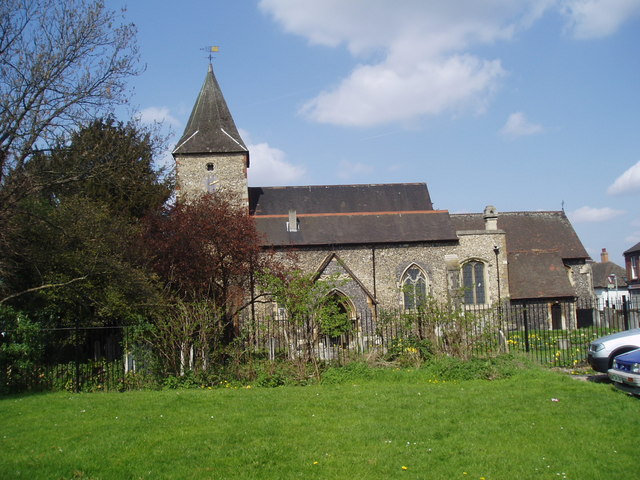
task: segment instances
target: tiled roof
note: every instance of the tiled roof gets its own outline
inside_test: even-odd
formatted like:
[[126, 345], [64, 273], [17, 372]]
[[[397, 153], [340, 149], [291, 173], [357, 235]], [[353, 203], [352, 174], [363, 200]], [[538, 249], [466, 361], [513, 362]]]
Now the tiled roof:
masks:
[[[505, 231], [506, 235], [509, 278], [509, 288], [512, 300], [576, 296], [575, 288], [571, 285], [564, 263], [571, 260], [586, 261], [589, 256], [563, 211], [554, 212], [499, 212], [497, 223], [498, 229]], [[450, 216], [457, 231], [470, 230], [484, 230], [483, 214], [455, 214]]]
[[612, 262], [600, 262], [592, 264], [592, 279], [594, 288], [608, 288], [608, 283], [607, 278], [612, 274], [616, 275], [617, 279], [618, 287], [624, 287], [627, 285], [626, 270], [620, 266]]

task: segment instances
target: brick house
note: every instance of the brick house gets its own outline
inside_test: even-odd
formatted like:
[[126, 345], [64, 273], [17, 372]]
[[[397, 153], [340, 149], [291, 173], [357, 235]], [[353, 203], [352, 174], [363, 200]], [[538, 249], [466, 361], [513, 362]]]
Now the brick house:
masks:
[[626, 270], [630, 299], [636, 304], [640, 302], [640, 242], [624, 252]]

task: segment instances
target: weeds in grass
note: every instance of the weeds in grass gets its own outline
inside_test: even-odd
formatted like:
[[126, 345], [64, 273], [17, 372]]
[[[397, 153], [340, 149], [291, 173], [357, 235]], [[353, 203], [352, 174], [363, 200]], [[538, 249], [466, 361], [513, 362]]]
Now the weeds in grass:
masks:
[[[324, 370], [323, 383], [307, 387], [241, 388], [225, 384], [215, 388], [70, 395], [66, 393], [14, 396], [0, 398], [0, 478], [61, 479], [82, 478], [185, 478], [374, 479], [415, 478], [443, 479], [462, 478], [491, 480], [501, 478], [578, 480], [604, 478], [629, 478], [637, 468], [633, 426], [640, 420], [636, 400], [615, 392], [611, 386], [578, 381], [540, 367], [534, 367], [518, 357], [503, 356], [488, 363], [475, 360], [466, 363], [442, 358], [418, 368], [373, 368], [364, 362]], [[466, 381], [468, 377], [498, 379]], [[598, 442], [593, 442], [593, 432], [598, 431]]]

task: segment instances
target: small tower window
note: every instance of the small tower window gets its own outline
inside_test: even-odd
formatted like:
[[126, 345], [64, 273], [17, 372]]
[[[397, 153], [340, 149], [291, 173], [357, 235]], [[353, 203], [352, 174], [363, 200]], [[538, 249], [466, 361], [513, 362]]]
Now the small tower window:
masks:
[[214, 169], [214, 164], [212, 163], [207, 163], [206, 166], [206, 170], [209, 171], [213, 171]]

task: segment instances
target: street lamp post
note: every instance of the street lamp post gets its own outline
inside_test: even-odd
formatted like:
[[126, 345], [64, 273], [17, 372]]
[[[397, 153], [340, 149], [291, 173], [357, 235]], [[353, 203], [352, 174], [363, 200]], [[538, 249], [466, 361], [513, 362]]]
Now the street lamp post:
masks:
[[500, 250], [499, 246], [495, 245], [493, 249], [495, 255], [496, 261], [497, 286], [498, 294], [498, 305], [500, 308], [501, 302], [500, 280], [499, 263], [499, 256]]

